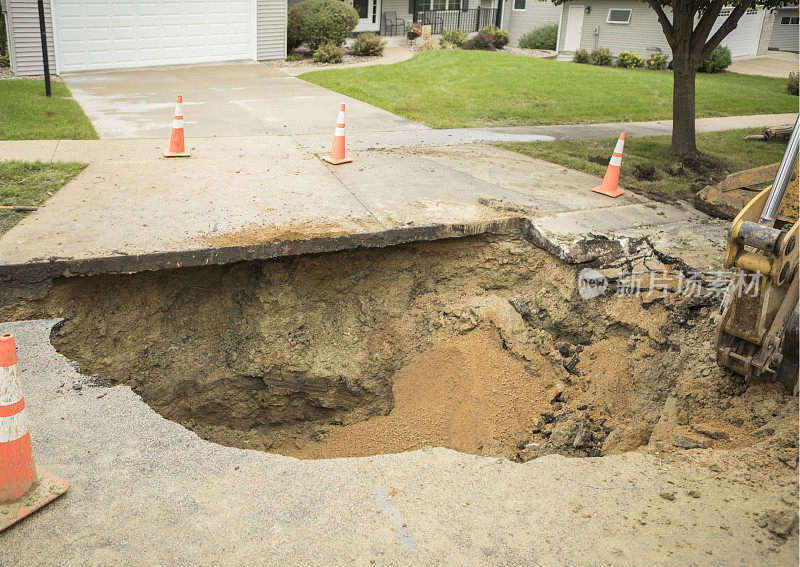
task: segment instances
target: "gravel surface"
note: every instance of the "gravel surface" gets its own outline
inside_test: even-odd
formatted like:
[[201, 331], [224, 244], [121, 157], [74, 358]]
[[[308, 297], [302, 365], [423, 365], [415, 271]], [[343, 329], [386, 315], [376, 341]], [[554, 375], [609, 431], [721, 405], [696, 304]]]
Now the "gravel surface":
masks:
[[[0, 80], [27, 79], [43, 79], [45, 75], [27, 76], [16, 76], [12, 74], [10, 67], [0, 68]], [[61, 78], [55, 75], [51, 75], [51, 80], [61, 82]]]
[[[52, 320], [0, 325], [0, 331], [15, 333], [36, 461], [72, 483], [69, 492], [0, 535], [0, 562], [4, 565], [210, 565], [401, 565], [461, 564], [524, 565], [734, 564], [797, 565], [797, 536], [791, 525], [792, 506], [796, 510], [796, 486], [766, 479], [759, 469], [709, 450], [685, 451], [703, 457], [703, 465], [636, 453], [613, 457], [574, 459], [552, 455], [523, 464], [432, 448], [394, 455], [309, 461], [216, 445], [157, 415], [126, 386], [105, 387], [101, 381], [82, 375], [49, 345]], [[745, 485], [729, 472], [737, 466], [754, 479]]]

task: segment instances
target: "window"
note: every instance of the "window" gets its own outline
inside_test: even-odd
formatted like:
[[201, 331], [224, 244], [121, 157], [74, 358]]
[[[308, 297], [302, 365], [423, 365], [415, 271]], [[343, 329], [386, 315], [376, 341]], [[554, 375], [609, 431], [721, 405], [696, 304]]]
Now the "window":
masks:
[[514, 0], [513, 7], [514, 10], [525, 10], [526, 8], [526, 0]]
[[630, 22], [632, 9], [610, 9], [607, 18], [607, 23], [614, 24], [629, 24]]
[[459, 10], [462, 6], [460, 4], [461, 0], [431, 0], [430, 9], [435, 10], [441, 11], [446, 10]]
[[783, 25], [798, 25], [799, 22], [800, 24], [800, 18], [796, 17], [782, 17], [780, 23]]

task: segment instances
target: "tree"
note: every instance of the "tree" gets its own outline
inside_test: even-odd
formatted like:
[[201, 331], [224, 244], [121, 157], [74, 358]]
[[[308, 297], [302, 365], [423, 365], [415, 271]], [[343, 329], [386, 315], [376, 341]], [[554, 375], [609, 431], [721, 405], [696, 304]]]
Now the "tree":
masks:
[[[655, 11], [673, 56], [673, 124], [671, 152], [680, 156], [697, 154], [695, 135], [695, 76], [700, 65], [728, 34], [732, 32], [748, 9], [759, 7], [771, 9], [790, 4], [794, 0], [747, 0], [739, 2], [720, 0], [638, 0], [646, 3]], [[723, 7], [732, 7], [731, 11], [720, 27], [711, 35], [712, 30]], [[551, 0], [557, 5], [567, 0]], [[671, 19], [667, 12], [671, 12]]]

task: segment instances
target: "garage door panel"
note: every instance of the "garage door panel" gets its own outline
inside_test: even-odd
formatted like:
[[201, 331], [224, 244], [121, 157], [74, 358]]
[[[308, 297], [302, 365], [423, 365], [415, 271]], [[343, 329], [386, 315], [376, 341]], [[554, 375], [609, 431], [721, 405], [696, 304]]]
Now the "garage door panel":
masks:
[[246, 59], [251, 57], [251, 0], [184, 1], [180, 0], [142, 0], [138, 2], [121, 2], [113, 0], [55, 0], [56, 44], [61, 71], [70, 71]]
[[[758, 36], [759, 36], [763, 19], [763, 10], [749, 9], [742, 17], [738, 23], [736, 28], [722, 41], [722, 45], [728, 47], [734, 57], [751, 55], [755, 55], [758, 47]], [[726, 19], [733, 9], [728, 7], [721, 10], [710, 35], [713, 35]]]

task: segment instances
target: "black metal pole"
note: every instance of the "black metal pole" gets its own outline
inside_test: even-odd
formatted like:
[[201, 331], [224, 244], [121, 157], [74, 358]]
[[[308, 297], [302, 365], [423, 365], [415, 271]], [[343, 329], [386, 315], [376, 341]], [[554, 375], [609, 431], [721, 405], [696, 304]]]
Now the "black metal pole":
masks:
[[46, 28], [45, 24], [45, 20], [43, 0], [38, 0], [38, 6], [39, 24], [41, 37], [42, 51], [44, 78], [45, 82], [46, 96], [51, 97], [51, 89], [49, 65]]
[[498, 5], [496, 14], [496, 18], [495, 25], [497, 28], [501, 28], [502, 24], [502, 16], [503, 4], [503, 0], [498, 0]]
[[417, 0], [412, 0], [412, 10], [413, 8], [412, 20], [413, 24], [418, 22], [418, 18], [417, 14], [418, 6]]

